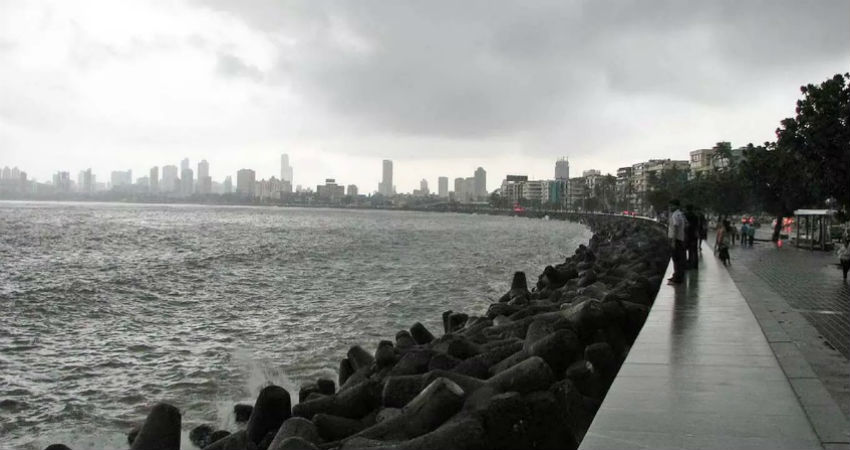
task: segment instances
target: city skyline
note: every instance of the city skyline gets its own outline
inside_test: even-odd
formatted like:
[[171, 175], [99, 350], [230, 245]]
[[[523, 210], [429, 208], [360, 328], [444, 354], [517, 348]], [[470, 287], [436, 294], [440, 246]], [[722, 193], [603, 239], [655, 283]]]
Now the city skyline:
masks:
[[[143, 174], [152, 167], [207, 160], [215, 181], [251, 167], [259, 178], [279, 177], [280, 153], [287, 153], [297, 169], [296, 184], [315, 185], [330, 177], [373, 190], [381, 171], [374, 160], [394, 160], [394, 183], [400, 193], [415, 190], [424, 173], [433, 187], [438, 176], [465, 177], [478, 166], [485, 166], [491, 179], [500, 179], [520, 166], [533, 178], [551, 177], [551, 159], [568, 154], [575, 173], [592, 168], [611, 173], [632, 161], [663, 157], [685, 159], [690, 151], [728, 140], [736, 146], [772, 140], [778, 121], [793, 115], [801, 84], [816, 82], [850, 67], [849, 2], [838, 0], [804, 3], [778, 0], [765, 9], [755, 2], [694, 2], [622, 4], [612, 10], [594, 3], [491, 4], [483, 16], [480, 4], [360, 5], [323, 6], [320, 2], [142, 2], [32, 0], [8, 4], [0, 17], [0, 99], [0, 164], [25, 168], [34, 179], [49, 180], [58, 169], [74, 174], [89, 167], [104, 181], [114, 169]], [[434, 33], [432, 23], [445, 24], [440, 33]]]

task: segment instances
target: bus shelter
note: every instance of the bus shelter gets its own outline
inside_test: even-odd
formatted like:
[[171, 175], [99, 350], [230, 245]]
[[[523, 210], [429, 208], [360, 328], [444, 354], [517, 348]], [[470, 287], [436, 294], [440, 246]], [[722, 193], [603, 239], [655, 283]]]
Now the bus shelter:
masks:
[[824, 250], [828, 250], [832, 248], [832, 243], [830, 235], [830, 226], [836, 211], [825, 209], [799, 209], [794, 211], [796, 228], [796, 241], [795, 245], [799, 248], [804, 248]]

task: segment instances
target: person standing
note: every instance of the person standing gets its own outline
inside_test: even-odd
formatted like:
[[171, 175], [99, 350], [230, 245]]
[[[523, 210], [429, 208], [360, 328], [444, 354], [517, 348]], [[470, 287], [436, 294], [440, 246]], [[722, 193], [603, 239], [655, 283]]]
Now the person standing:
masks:
[[843, 246], [839, 247], [837, 252], [842, 269], [843, 273], [843, 279], [845, 282], [847, 281], [848, 271], [850, 271], [850, 239], [846, 239]]
[[684, 274], [686, 261], [685, 240], [685, 232], [686, 220], [684, 214], [681, 210], [679, 201], [675, 199], [670, 201], [670, 209], [673, 211], [669, 218], [668, 227], [668, 237], [670, 240], [672, 248], [672, 256], [674, 268], [673, 276], [668, 280], [668, 284], [673, 285], [682, 283], [684, 280]]
[[685, 213], [684, 213], [686, 221], [685, 232], [685, 244], [687, 252], [687, 269], [698, 269], [698, 253], [699, 231], [699, 219], [692, 204], [687, 204], [685, 207]]
[[749, 233], [749, 224], [744, 220], [742, 223], [741, 227], [740, 238], [740, 243], [742, 247], [746, 246]]
[[708, 227], [708, 220], [701, 208], [697, 209], [699, 221], [699, 242], [698, 246], [699, 248], [699, 252], [701, 252], [701, 246], [703, 241], [707, 241]]
[[756, 228], [755, 226], [751, 221], [750, 224], [747, 228], [747, 243], [751, 248], [753, 245], [753, 241], [757, 240], [756, 239]]

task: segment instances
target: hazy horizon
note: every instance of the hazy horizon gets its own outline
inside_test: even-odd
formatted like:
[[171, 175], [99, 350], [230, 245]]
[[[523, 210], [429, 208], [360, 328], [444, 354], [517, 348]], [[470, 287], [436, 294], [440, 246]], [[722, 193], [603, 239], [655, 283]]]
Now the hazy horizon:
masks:
[[258, 178], [280, 177], [280, 154], [289, 153], [296, 184], [314, 187], [326, 178], [357, 185], [364, 194], [377, 189], [383, 159], [392, 159], [398, 192], [410, 192], [425, 177], [434, 191], [439, 177], [470, 177], [477, 166], [487, 169], [488, 189], [494, 189], [507, 172], [551, 179], [556, 158], [568, 156], [572, 177], [590, 168], [614, 173], [618, 167], [653, 158], [687, 159], [689, 151], [729, 140], [735, 146], [772, 140], [780, 120], [793, 115], [800, 84], [817, 83], [850, 69], [850, 2], [841, 0], [812, 2], [560, 2], [504, 3], [482, 2], [360, 2], [354, 3], [196, 0], [107, 2], [82, 2], [0, 0], [0, 166], [17, 166], [42, 182], [60, 169], [75, 173], [90, 166], [102, 182], [112, 170], [133, 170], [134, 182], [153, 166], [174, 165], [189, 157], [193, 171], [204, 158], [216, 182], [244, 167], [255, 170]]

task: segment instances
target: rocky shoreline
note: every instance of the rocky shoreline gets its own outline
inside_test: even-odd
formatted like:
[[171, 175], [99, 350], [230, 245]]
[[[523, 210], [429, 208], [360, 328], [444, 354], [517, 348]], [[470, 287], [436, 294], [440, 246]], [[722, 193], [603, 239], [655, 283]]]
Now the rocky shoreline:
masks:
[[[231, 433], [202, 425], [192, 430], [189, 437], [196, 446], [210, 450], [357, 449], [387, 450], [464, 449], [572, 449], [577, 448], [644, 322], [661, 283], [670, 256], [664, 230], [651, 221], [615, 216], [593, 216], [583, 219], [595, 235], [561, 264], [546, 267], [530, 290], [524, 273], [516, 272], [510, 290], [481, 317], [450, 311], [443, 312], [443, 335], [437, 338], [419, 322], [397, 333], [394, 341], [380, 341], [373, 353], [355, 344], [340, 363], [338, 380], [320, 379], [300, 387], [298, 404], [291, 406], [290, 393], [275, 384], [262, 389], [254, 405], [236, 405], [235, 414], [247, 423], [244, 429]], [[180, 449], [181, 417], [178, 408], [161, 402], [153, 407], [144, 424], [128, 436], [131, 450]], [[60, 450], [69, 448], [58, 443], [45, 450]]]

